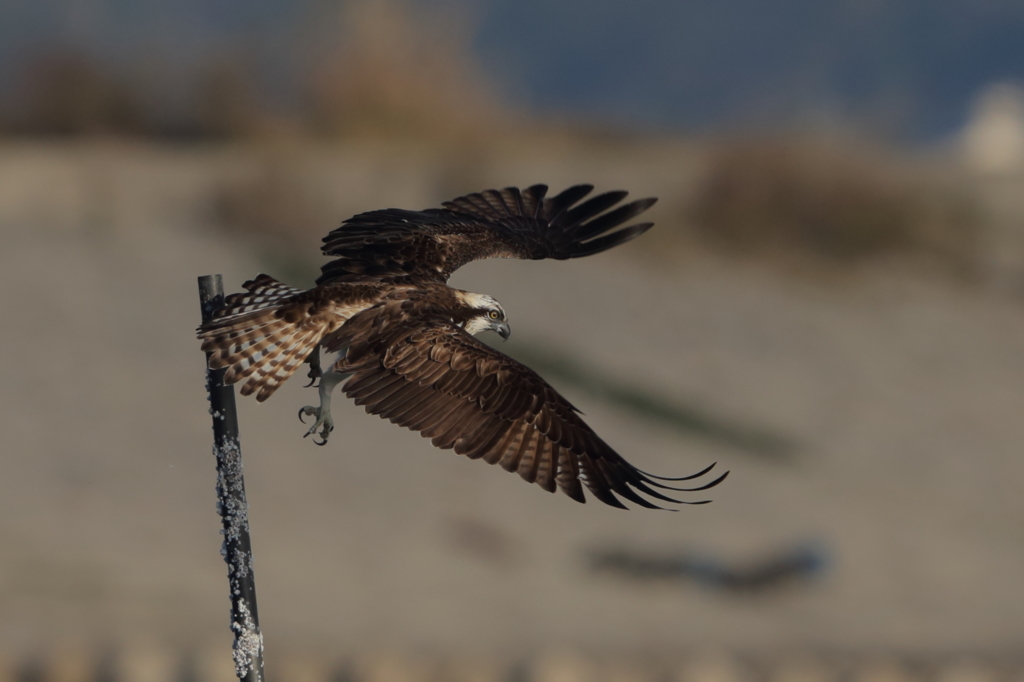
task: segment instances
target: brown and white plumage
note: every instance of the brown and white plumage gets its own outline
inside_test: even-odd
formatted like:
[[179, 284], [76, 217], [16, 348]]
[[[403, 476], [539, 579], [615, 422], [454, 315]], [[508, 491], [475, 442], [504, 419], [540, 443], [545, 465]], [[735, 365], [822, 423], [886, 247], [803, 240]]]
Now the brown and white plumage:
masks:
[[257, 392], [257, 400], [263, 402], [298, 368], [323, 337], [339, 329], [349, 317], [378, 300], [380, 287], [351, 284], [302, 290], [288, 287], [265, 274], [243, 284], [248, 293], [227, 296], [225, 307], [219, 311], [215, 320], [199, 328], [199, 336], [203, 341], [202, 349], [213, 353], [209, 365], [214, 369], [228, 367], [224, 382], [235, 383], [245, 379], [239, 392], [244, 396]]
[[600, 252], [644, 233], [650, 222], [616, 229], [655, 203], [651, 198], [617, 206], [627, 193], [611, 192], [581, 201], [593, 188], [581, 184], [548, 199], [544, 185], [491, 190], [458, 198], [440, 208], [417, 212], [392, 209], [359, 214], [325, 237], [324, 254], [337, 257], [324, 266], [316, 287], [307, 291], [290, 288], [263, 274], [245, 285], [247, 293], [230, 296], [216, 319], [198, 329], [204, 350], [212, 352], [210, 367], [228, 367], [225, 382], [243, 382], [241, 393], [264, 401], [318, 346], [341, 353], [320, 384], [320, 407], [305, 407], [300, 413], [319, 417], [307, 435], [320, 428], [325, 443], [331, 430], [330, 401], [334, 386], [347, 378], [341, 390], [369, 412], [421, 433], [437, 447], [498, 465], [551, 492], [557, 489], [584, 503], [584, 486], [601, 502], [624, 509], [620, 497], [645, 507], [661, 508], [641, 495], [672, 503], [701, 504], [674, 499], [664, 491], [696, 492], [718, 485], [726, 474], [695, 488], [677, 488], [664, 482], [690, 480], [708, 473], [710, 467], [692, 476], [670, 479], [648, 475], [625, 461], [582, 420], [577, 410], [532, 370], [471, 336], [484, 328], [508, 335], [504, 310], [492, 298], [447, 287], [447, 278], [460, 266], [483, 257], [570, 259]]
[[[429, 437], [434, 446], [498, 465], [553, 493], [557, 487], [575, 500], [585, 502], [581, 482], [601, 501], [616, 507], [623, 506], [612, 492], [643, 506], [656, 507], [634, 491], [638, 491], [664, 501], [679, 502], [656, 489], [681, 490], [661, 484], [628, 463], [590, 429], [572, 405], [529, 368], [472, 337], [437, 311], [402, 299], [388, 301], [356, 315], [332, 342], [349, 348], [336, 369], [352, 374], [341, 390], [370, 412]], [[704, 490], [717, 484], [725, 475], [708, 484], [688, 491]]]

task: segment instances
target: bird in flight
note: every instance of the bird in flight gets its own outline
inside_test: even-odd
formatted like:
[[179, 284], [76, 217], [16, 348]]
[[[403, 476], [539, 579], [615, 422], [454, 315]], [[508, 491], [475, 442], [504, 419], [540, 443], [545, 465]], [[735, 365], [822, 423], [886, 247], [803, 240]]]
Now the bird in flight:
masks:
[[687, 488], [667, 483], [696, 479], [708, 473], [714, 464], [690, 476], [669, 479], [641, 471], [622, 458], [581, 419], [580, 412], [531, 369], [473, 337], [488, 329], [507, 339], [511, 331], [504, 308], [492, 297], [451, 288], [446, 281], [458, 267], [484, 258], [567, 259], [597, 254], [643, 234], [653, 223], [619, 227], [656, 203], [653, 197], [620, 205], [627, 192], [607, 192], [584, 200], [594, 187], [577, 184], [550, 198], [543, 184], [524, 189], [510, 188], [470, 194], [424, 211], [388, 209], [358, 214], [324, 237], [323, 254], [336, 258], [324, 265], [313, 289], [295, 289], [263, 274], [243, 285], [247, 292], [227, 296], [224, 308], [196, 331], [213, 369], [226, 368], [224, 383], [241, 383], [240, 393], [264, 401], [307, 360], [319, 360], [319, 348], [339, 354], [326, 373], [310, 372], [319, 380], [319, 406], [305, 406], [298, 416], [316, 417], [306, 436], [318, 434], [325, 445], [333, 428], [330, 399], [336, 386], [368, 412], [420, 433], [438, 447], [503, 467], [552, 493], [559, 489], [577, 502], [585, 503], [584, 486], [598, 501], [625, 509], [620, 497], [646, 508], [663, 508], [643, 496], [677, 504], [704, 504], [708, 500], [684, 502], [668, 495], [706, 490], [720, 483], [728, 472], [703, 485]]

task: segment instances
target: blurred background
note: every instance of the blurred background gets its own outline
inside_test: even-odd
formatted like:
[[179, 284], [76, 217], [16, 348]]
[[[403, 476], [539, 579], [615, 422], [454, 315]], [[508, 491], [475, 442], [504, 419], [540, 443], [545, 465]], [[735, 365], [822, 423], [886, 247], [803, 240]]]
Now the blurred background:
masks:
[[601, 256], [569, 262], [481, 262], [457, 272], [452, 285], [494, 295], [508, 311], [515, 333], [502, 350], [530, 364], [585, 412], [592, 427], [639, 468], [670, 476], [691, 473], [714, 461], [733, 472], [709, 505], [670, 513], [575, 504], [483, 463], [466, 461], [343, 401], [334, 407], [337, 430], [326, 448], [302, 439], [296, 410], [317, 398], [298, 376], [266, 403], [238, 401], [269, 679], [316, 681], [1016, 682], [1024, 678], [1024, 457], [1024, 5], [1019, 0], [785, 1], [300, 0], [200, 1], [0, 0], [0, 304], [3, 314], [0, 376], [0, 681], [230, 681], [230, 637], [201, 351], [196, 276], [222, 272], [229, 292], [260, 271], [304, 287], [318, 275], [320, 238], [353, 213], [385, 207], [424, 209], [466, 192], [511, 185], [588, 183], [661, 199], [649, 214], [658, 225], [641, 239]]

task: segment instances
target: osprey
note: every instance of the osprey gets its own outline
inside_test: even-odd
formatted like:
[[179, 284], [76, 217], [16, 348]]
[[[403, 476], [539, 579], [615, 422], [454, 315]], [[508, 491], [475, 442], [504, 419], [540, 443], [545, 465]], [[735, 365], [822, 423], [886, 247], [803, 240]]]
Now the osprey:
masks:
[[319, 378], [319, 406], [305, 406], [298, 415], [316, 417], [306, 436], [319, 432], [324, 445], [334, 427], [330, 409], [333, 388], [346, 379], [341, 391], [371, 413], [418, 432], [435, 446], [501, 466], [553, 493], [558, 488], [574, 500], [585, 503], [583, 486], [605, 504], [626, 509], [618, 496], [648, 508], [662, 508], [637, 493], [670, 503], [704, 504], [673, 499], [660, 491], [696, 492], [718, 485], [729, 472], [700, 487], [675, 488], [662, 481], [686, 481], [705, 475], [714, 465], [685, 478], [666, 478], [645, 473], [624, 460], [579, 417], [580, 412], [531, 369], [473, 338], [481, 331], [492, 330], [507, 339], [511, 331], [504, 308], [492, 297], [448, 287], [447, 278], [461, 266], [481, 258], [568, 259], [599, 253], [637, 237], [653, 225], [646, 222], [611, 231], [649, 208], [657, 199], [650, 198], [619, 205], [628, 193], [619, 191], [600, 194], [580, 203], [594, 187], [580, 184], [549, 198], [544, 184], [523, 189], [509, 188], [471, 194], [423, 211], [388, 209], [358, 214], [324, 237], [323, 254], [337, 258], [324, 265], [314, 289], [295, 289], [262, 274], [243, 285], [247, 292], [228, 296], [216, 317], [196, 330], [213, 369], [226, 368], [225, 383], [242, 382], [240, 393], [264, 401], [306, 360], [318, 360], [320, 347], [339, 356]]

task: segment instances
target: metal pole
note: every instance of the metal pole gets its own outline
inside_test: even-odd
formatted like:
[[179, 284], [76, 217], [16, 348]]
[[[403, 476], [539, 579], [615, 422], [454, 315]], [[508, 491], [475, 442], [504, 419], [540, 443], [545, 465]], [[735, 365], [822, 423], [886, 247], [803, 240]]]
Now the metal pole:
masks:
[[[207, 387], [214, 432], [214, 452], [218, 474], [217, 483], [218, 509], [222, 519], [222, 554], [228, 566], [231, 608], [231, 628], [234, 633], [233, 656], [236, 675], [244, 682], [263, 682], [263, 640], [259, 625], [243, 470], [233, 386], [225, 386], [222, 381], [225, 369], [211, 370], [207, 367]], [[224, 303], [222, 278], [219, 274], [198, 277], [203, 323], [208, 322]]]

